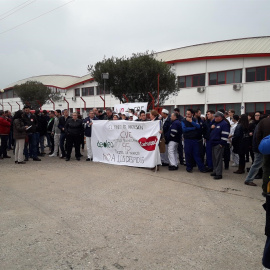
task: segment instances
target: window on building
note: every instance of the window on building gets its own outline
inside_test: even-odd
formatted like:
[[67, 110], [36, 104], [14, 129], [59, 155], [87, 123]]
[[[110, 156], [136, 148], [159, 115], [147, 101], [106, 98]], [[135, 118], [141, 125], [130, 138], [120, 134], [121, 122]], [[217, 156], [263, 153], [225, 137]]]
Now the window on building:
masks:
[[80, 88], [77, 88], [73, 91], [75, 91], [75, 96], [78, 97], [80, 96]]
[[85, 87], [87, 88], [82, 88], [82, 96], [90, 96], [94, 95], [94, 87]]
[[178, 79], [178, 83], [180, 88], [194, 87], [201, 86], [205, 86], [205, 74], [198, 74], [194, 75], [184, 76], [179, 76]]
[[251, 113], [251, 112], [253, 113], [257, 111], [258, 111], [262, 114], [269, 114], [270, 112], [270, 102], [260, 102], [256, 103], [245, 103], [245, 113]]
[[247, 68], [246, 71], [246, 82], [262, 81], [269, 80], [270, 80], [270, 66], [265, 66], [265, 67]]
[[[97, 86], [97, 95], [104, 95], [104, 86], [100, 85], [101, 86]], [[105, 87], [105, 94], [110, 94], [110, 90], [106, 84]]]
[[218, 72], [218, 84], [225, 84], [225, 72]]
[[270, 80], [270, 66], [268, 66], [267, 68], [266, 66], [266, 71], [267, 75], [266, 76], [266, 80]]
[[231, 71], [214, 72], [209, 74], [209, 85], [230, 84], [235, 83], [241, 83], [242, 81], [242, 70], [229, 70]]
[[216, 85], [217, 83], [217, 73], [216, 72], [214, 73], [210, 73], [209, 78], [209, 85]]

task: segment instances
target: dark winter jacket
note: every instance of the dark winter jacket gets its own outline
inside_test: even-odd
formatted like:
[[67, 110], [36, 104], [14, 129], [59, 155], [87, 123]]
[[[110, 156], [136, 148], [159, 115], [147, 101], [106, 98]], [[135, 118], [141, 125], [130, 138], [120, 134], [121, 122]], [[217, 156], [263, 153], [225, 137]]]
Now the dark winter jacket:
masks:
[[181, 122], [183, 135], [184, 139], [201, 140], [201, 138], [202, 138], [200, 129], [201, 127], [199, 123], [197, 122], [195, 118], [192, 118], [192, 122], [187, 121], [186, 118]]
[[180, 143], [180, 142], [182, 138], [182, 127], [180, 122], [177, 118], [176, 120], [172, 121], [168, 131], [165, 133], [165, 137], [166, 143], [169, 143], [171, 141], [175, 142]]
[[24, 121], [21, 119], [15, 119], [13, 122], [13, 137], [15, 140], [20, 139], [25, 139], [27, 134], [26, 131]]
[[64, 116], [62, 116], [59, 118], [59, 122], [58, 127], [61, 131], [61, 133], [65, 133], [65, 130], [64, 130], [66, 123], [70, 118], [71, 120], [71, 118], [69, 115], [66, 119]]
[[37, 121], [36, 116], [30, 113], [29, 114], [25, 114], [23, 115], [23, 119], [25, 126], [31, 127], [30, 126], [32, 127], [27, 130], [27, 132], [28, 134], [35, 133], [37, 129], [38, 122]]
[[235, 130], [234, 135], [232, 139], [233, 151], [238, 154], [242, 154], [246, 152], [246, 150], [249, 146], [249, 130], [244, 130], [241, 124], [238, 123]]
[[226, 145], [228, 140], [228, 138], [230, 131], [230, 125], [224, 120], [220, 121], [222, 122], [215, 123], [215, 127], [212, 131], [210, 135], [210, 141], [212, 146], [221, 145]]
[[47, 121], [45, 116], [43, 115], [36, 115], [38, 124], [37, 130], [35, 131], [39, 132], [40, 136], [44, 136], [47, 132]]
[[76, 136], [82, 135], [84, 131], [83, 122], [83, 120], [79, 119], [76, 120], [76, 121], [72, 118], [66, 122], [65, 128], [66, 132], [67, 135]]
[[256, 136], [257, 144], [259, 145], [262, 139], [267, 136], [270, 135], [270, 118], [268, 118], [270, 117], [266, 118], [260, 121], [260, 123], [258, 125], [258, 130]]

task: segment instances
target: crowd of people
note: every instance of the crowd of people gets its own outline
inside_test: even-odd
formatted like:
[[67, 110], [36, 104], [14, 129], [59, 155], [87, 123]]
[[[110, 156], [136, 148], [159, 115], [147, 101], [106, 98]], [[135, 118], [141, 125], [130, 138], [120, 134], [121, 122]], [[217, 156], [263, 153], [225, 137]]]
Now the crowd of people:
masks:
[[[62, 110], [45, 111], [36, 110], [32, 113], [27, 105], [23, 110], [19, 110], [13, 115], [8, 111], [0, 111], [0, 136], [1, 140], [0, 153], [0, 159], [9, 158], [8, 151], [13, 150], [15, 164], [25, 164], [30, 158], [34, 161], [41, 161], [40, 157], [45, 156], [45, 141], [49, 151], [49, 158], [58, 157], [70, 161], [73, 146], [75, 150], [75, 158], [79, 161], [82, 156], [81, 151], [86, 143], [87, 153], [86, 161], [91, 161], [93, 157], [91, 146], [91, 140], [93, 120], [110, 120], [147, 121], [159, 121], [161, 137], [159, 145], [162, 166], [167, 166], [170, 171], [178, 170], [180, 165], [185, 166], [187, 172], [192, 173], [196, 166], [201, 173], [210, 173], [214, 180], [222, 180], [223, 169], [228, 170], [230, 165], [237, 168], [233, 173], [238, 174], [244, 174], [246, 169], [247, 173], [244, 183], [250, 186], [255, 186], [254, 179], [263, 179], [263, 195], [269, 199], [267, 195], [270, 191], [270, 155], [263, 155], [259, 150], [260, 142], [270, 134], [270, 117], [259, 112], [237, 115], [232, 108], [227, 112], [221, 109], [216, 112], [209, 109], [204, 116], [200, 110], [187, 109], [185, 117], [180, 114], [179, 109], [175, 108], [173, 113], [169, 114], [169, 110], [163, 109], [160, 115], [157, 110], [152, 110], [149, 115], [144, 111], [135, 111], [131, 108], [129, 112], [115, 113], [110, 107], [105, 112], [94, 108], [84, 120], [80, 114], [74, 111], [70, 117], [68, 110]], [[264, 252], [263, 265], [269, 266], [270, 240], [269, 230], [270, 218], [268, 209], [268, 222], [266, 228], [267, 239]], [[251, 160], [251, 167], [247, 169], [245, 164]], [[160, 169], [158, 165], [155, 169]]]
[[[73, 145], [76, 159], [80, 160], [82, 156], [81, 151], [86, 143], [87, 153], [86, 161], [91, 161], [93, 157], [91, 146], [92, 120], [160, 121], [160, 130], [161, 136], [160, 147], [162, 166], [168, 166], [168, 170], [178, 170], [179, 165], [185, 165], [187, 172], [192, 173], [194, 167], [198, 167], [199, 171], [203, 173], [209, 172], [215, 180], [222, 179], [223, 169], [228, 170], [231, 159], [231, 167], [238, 167], [234, 174], [244, 174], [246, 169], [248, 173], [245, 179], [245, 185], [256, 186], [253, 179], [262, 179], [264, 170], [269, 174], [267, 166], [263, 165], [263, 156], [258, 150], [258, 146], [262, 138], [270, 134], [267, 117], [259, 112], [237, 115], [232, 108], [227, 112], [221, 109], [216, 112], [209, 109], [204, 116], [200, 110], [187, 109], [184, 118], [176, 107], [171, 115], [165, 108], [160, 114], [153, 109], [148, 116], [145, 111], [135, 111], [131, 108], [128, 112], [116, 113], [108, 107], [105, 112], [96, 108], [89, 112], [89, 116], [83, 119], [81, 115], [74, 111], [70, 117], [68, 110], [41, 111], [36, 109], [32, 114], [28, 105], [23, 110], [19, 110], [12, 116], [9, 111], [0, 111], [0, 133], [1, 139], [0, 158], [10, 158], [6, 152], [14, 147], [14, 153], [15, 163], [24, 164], [31, 158], [35, 161], [41, 161], [40, 157], [45, 156], [45, 141], [49, 150], [49, 157], [58, 157], [70, 161]], [[252, 161], [252, 167], [245, 168], [248, 161]], [[264, 179], [264, 187], [268, 181]], [[269, 160], [266, 160], [265, 164], [269, 164]]]

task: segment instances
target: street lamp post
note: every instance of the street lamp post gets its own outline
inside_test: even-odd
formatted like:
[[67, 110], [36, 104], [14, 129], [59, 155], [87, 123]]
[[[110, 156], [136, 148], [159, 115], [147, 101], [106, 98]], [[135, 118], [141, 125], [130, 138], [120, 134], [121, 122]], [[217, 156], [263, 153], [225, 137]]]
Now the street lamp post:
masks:
[[104, 81], [104, 111], [105, 109], [105, 88], [106, 80], [110, 79], [109, 78], [109, 73], [102, 73], [102, 78]]

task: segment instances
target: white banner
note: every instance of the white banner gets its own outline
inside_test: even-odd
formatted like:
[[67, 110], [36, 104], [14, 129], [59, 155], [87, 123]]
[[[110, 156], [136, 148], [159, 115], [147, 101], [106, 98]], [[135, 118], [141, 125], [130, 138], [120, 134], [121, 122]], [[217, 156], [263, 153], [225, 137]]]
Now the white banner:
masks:
[[147, 102], [145, 103], [128, 103], [118, 104], [114, 105], [114, 111], [117, 113], [121, 113], [126, 112], [130, 109], [134, 109], [136, 113], [137, 110], [145, 110], [143, 111], [147, 112], [147, 107], [148, 103]]
[[159, 131], [160, 129], [160, 122], [158, 121], [141, 122], [133, 121], [116, 120], [112, 121], [98, 120], [94, 120], [92, 127], [92, 135], [91, 142], [93, 154], [93, 161], [119, 165], [124, 165], [138, 167], [145, 167], [152, 168], [161, 163], [160, 158], [159, 145], [160, 135]]

